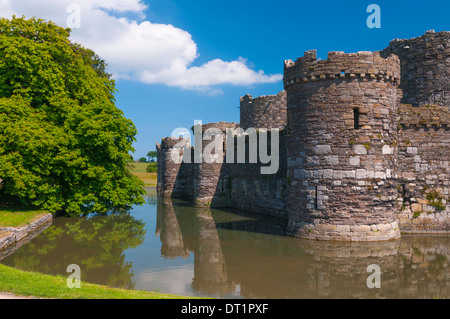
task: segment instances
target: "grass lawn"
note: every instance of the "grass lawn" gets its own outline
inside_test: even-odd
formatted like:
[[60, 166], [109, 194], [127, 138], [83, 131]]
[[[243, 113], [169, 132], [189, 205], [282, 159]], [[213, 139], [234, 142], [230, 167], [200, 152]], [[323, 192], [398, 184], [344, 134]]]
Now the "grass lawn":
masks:
[[47, 214], [47, 212], [37, 210], [11, 207], [5, 208], [0, 207], [0, 227], [12, 227], [19, 228], [25, 226], [30, 223], [36, 220], [43, 215]]
[[0, 292], [7, 292], [24, 296], [32, 296], [42, 298], [71, 299], [191, 299], [191, 298], [166, 294], [148, 292], [144, 291], [118, 289], [82, 282], [80, 288], [75, 288], [71, 289], [67, 287], [67, 278], [62, 276], [53, 276], [30, 272], [22, 271], [0, 264]]
[[149, 163], [130, 163], [131, 171], [132, 174], [136, 176], [142, 181], [144, 182], [145, 187], [156, 187], [157, 183], [157, 173], [148, 173], [147, 174], [146, 169]]

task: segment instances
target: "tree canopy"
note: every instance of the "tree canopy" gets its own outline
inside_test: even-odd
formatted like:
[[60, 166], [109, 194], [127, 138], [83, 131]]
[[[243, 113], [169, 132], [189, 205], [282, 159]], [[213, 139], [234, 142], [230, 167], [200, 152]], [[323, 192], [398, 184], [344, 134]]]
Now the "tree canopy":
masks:
[[12, 17], [13, 19], [0, 19], [0, 178], [4, 181], [0, 192], [19, 199], [23, 203], [53, 212], [63, 212], [69, 215], [77, 215], [90, 212], [103, 212], [115, 208], [129, 208], [132, 204], [142, 204], [143, 184], [135, 176], [131, 175], [127, 167], [137, 131], [134, 125], [115, 105], [115, 83], [106, 71], [106, 63], [92, 51], [70, 41], [70, 30], [62, 28], [50, 22], [35, 18], [29, 19]]
[[149, 162], [154, 162], [154, 158], [158, 157], [157, 156], [157, 151], [149, 151], [147, 154], [148, 159], [149, 157]]

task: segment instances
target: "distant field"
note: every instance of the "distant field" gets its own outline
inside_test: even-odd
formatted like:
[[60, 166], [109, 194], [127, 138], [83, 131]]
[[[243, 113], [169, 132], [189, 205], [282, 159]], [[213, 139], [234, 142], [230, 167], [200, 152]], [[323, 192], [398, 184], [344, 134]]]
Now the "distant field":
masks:
[[146, 169], [149, 163], [130, 163], [131, 173], [136, 176], [142, 181], [143, 181], [145, 186], [148, 187], [156, 187], [157, 183], [157, 173], [148, 173], [147, 174]]

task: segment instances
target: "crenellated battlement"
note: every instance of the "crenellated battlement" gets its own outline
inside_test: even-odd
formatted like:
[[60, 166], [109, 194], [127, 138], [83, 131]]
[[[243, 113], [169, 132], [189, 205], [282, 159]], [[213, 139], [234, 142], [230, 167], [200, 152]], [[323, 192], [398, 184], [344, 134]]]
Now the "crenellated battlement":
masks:
[[370, 52], [364, 51], [356, 53], [332, 52], [328, 52], [328, 60], [317, 60], [317, 54], [315, 50], [312, 51], [306, 51], [304, 57], [299, 58], [296, 62], [289, 60], [285, 61], [285, 71], [284, 82], [285, 88], [298, 84], [320, 81], [346, 79], [360, 79], [384, 81], [385, 82], [399, 83], [400, 79], [400, 61], [398, 57], [394, 55], [384, 58], [380, 56], [380, 52]]

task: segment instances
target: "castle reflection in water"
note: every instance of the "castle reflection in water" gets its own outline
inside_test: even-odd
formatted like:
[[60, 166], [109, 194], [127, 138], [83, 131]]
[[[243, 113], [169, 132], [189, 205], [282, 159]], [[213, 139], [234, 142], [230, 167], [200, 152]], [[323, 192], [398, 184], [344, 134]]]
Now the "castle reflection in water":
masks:
[[[167, 258], [186, 257], [194, 253], [194, 275], [192, 286], [197, 290], [210, 295], [215, 294], [226, 295], [235, 291], [239, 286], [241, 297], [247, 298], [450, 298], [450, 270], [449, 266], [450, 248], [450, 236], [406, 236], [400, 240], [380, 243], [339, 243], [302, 240], [283, 236], [288, 221], [271, 217], [243, 214], [236, 211], [225, 213], [221, 210], [195, 209], [178, 201], [174, 202], [170, 199], [162, 198], [158, 200], [157, 221], [157, 232], [162, 243], [161, 254]], [[371, 273], [367, 272], [368, 266], [375, 264], [381, 268], [381, 289], [370, 289], [367, 285], [367, 280]]]

